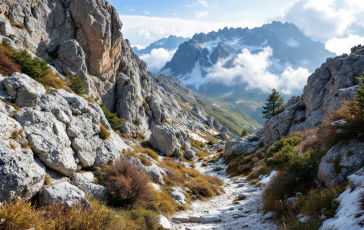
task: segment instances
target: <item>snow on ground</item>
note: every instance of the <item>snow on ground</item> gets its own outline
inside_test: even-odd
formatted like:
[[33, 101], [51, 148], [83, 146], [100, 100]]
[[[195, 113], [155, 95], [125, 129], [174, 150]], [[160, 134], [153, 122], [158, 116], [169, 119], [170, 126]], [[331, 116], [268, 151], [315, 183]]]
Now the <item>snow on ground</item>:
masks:
[[[261, 204], [264, 187], [259, 188], [248, 184], [246, 178], [240, 177], [229, 178], [225, 172], [226, 166], [220, 161], [208, 167], [201, 167], [201, 162], [196, 163], [196, 169], [203, 173], [217, 176], [225, 182], [225, 193], [206, 202], [199, 201], [193, 202], [189, 210], [183, 211], [176, 214], [175, 216], [199, 216], [212, 216], [219, 215], [221, 218], [221, 222], [204, 224], [200, 223], [172, 223], [172, 229], [178, 229], [203, 230], [208, 229], [231, 230], [243, 229], [266, 230], [273, 230], [279, 228], [268, 219], [272, 216], [270, 213], [264, 215], [262, 212], [257, 212]], [[234, 200], [239, 194], [244, 194], [247, 198], [237, 204], [233, 204]], [[220, 167], [224, 169], [218, 172], [213, 169]], [[267, 178], [272, 178], [272, 176], [268, 176]]]
[[191, 132], [188, 133], [188, 135], [193, 139], [204, 143], [208, 142], [206, 140], [195, 133]]
[[336, 213], [335, 217], [327, 220], [323, 224], [321, 230], [329, 229], [346, 230], [357, 230], [364, 229], [364, 226], [360, 226], [359, 223], [364, 223], [364, 211], [360, 209], [360, 200], [364, 193], [364, 169], [361, 169], [356, 173], [348, 177], [351, 182], [356, 188], [352, 191], [350, 186], [339, 196], [338, 200], [340, 201], [340, 205]]

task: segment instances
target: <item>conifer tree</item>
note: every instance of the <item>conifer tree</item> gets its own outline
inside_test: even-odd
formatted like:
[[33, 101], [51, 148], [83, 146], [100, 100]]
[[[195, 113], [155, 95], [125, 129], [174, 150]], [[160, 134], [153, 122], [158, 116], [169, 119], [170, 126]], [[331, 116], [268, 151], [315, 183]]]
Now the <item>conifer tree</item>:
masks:
[[350, 110], [351, 114], [355, 115], [360, 118], [363, 119], [364, 117], [364, 75], [361, 77], [357, 78], [360, 84], [356, 91], [357, 95]]
[[241, 136], [244, 137], [249, 135], [249, 133], [245, 127], [242, 131]]
[[283, 99], [279, 94], [279, 92], [275, 89], [273, 89], [272, 92], [267, 99], [267, 101], [264, 107], [263, 108], [263, 119], [264, 117], [267, 121], [268, 120], [275, 115], [276, 115], [280, 108], [282, 107], [283, 103]]

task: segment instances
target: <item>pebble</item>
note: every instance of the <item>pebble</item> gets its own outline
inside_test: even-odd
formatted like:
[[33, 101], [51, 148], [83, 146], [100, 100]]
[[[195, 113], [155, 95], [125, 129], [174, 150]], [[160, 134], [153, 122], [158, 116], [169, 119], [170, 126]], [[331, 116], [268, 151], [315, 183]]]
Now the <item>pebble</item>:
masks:
[[233, 204], [235, 205], [239, 205], [241, 203], [238, 201], [234, 201]]
[[246, 185], [243, 183], [240, 184], [239, 183], [237, 187], [242, 187]]

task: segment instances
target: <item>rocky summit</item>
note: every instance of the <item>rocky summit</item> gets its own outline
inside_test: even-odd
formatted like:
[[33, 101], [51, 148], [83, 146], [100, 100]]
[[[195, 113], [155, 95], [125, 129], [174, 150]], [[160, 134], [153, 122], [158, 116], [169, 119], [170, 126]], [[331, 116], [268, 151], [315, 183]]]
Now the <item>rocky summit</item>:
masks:
[[[124, 30], [120, 18], [131, 24], [137, 23], [139, 34], [145, 33], [148, 38], [165, 31], [155, 29], [144, 31], [142, 27], [150, 21], [166, 23], [166, 19], [150, 16], [124, 15], [105, 0], [1, 0], [0, 5], [0, 229], [8, 230], [51, 229], [105, 230], [211, 229], [362, 229], [364, 225], [364, 141], [364, 46], [358, 45], [352, 48], [350, 53], [334, 57], [321, 42], [315, 42], [292, 23], [273, 22], [253, 29], [222, 29], [215, 32], [195, 34], [192, 39], [172, 35], [157, 41], [144, 49], [131, 48], [134, 43], [124, 38], [124, 34], [131, 37], [134, 30], [128, 27]], [[301, 96], [282, 97], [280, 88], [272, 89], [271, 93], [246, 90], [241, 84], [233, 84], [244, 97], [235, 98], [235, 93], [224, 94], [224, 99], [212, 96], [226, 90], [225, 86], [215, 83], [212, 95], [194, 91], [186, 81], [193, 82], [192, 73], [201, 75], [203, 82], [196, 82], [200, 86], [207, 85], [197, 67], [211, 67], [226, 59], [223, 69], [235, 64], [227, 59], [244, 56], [241, 50], [250, 55], [270, 59], [269, 71], [273, 71], [276, 75], [260, 71], [254, 72], [256, 78], [263, 77], [271, 89], [276, 83], [269, 78], [282, 77], [277, 73], [286, 68], [291, 71], [302, 66], [310, 70]], [[180, 45], [172, 59], [158, 76], [148, 71], [147, 65], [138, 55], [149, 55], [153, 50], [162, 49], [172, 52]], [[187, 7], [211, 7], [210, 2], [200, 1]], [[260, 63], [250, 62], [251, 66], [241, 66], [241, 72]], [[302, 79], [297, 83], [287, 78], [289, 85], [300, 85]], [[185, 24], [186, 20], [177, 20], [176, 26]], [[205, 12], [198, 17], [208, 17]]]

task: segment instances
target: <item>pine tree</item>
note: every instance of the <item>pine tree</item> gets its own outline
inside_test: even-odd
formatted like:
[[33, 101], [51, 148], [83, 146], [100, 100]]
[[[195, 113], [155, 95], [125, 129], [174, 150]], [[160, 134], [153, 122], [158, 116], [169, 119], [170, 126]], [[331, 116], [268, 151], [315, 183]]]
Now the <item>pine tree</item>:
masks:
[[241, 136], [244, 137], [249, 135], [249, 133], [245, 127], [242, 131]]
[[276, 115], [280, 108], [282, 107], [283, 103], [283, 99], [279, 94], [279, 92], [275, 89], [273, 89], [272, 92], [267, 99], [267, 103], [266, 104], [263, 108], [263, 119], [264, 117], [267, 121], [268, 120], [275, 115]]
[[357, 78], [360, 84], [356, 91], [357, 95], [350, 110], [351, 114], [352, 114], [362, 119], [364, 118], [364, 75], [361, 77]]

